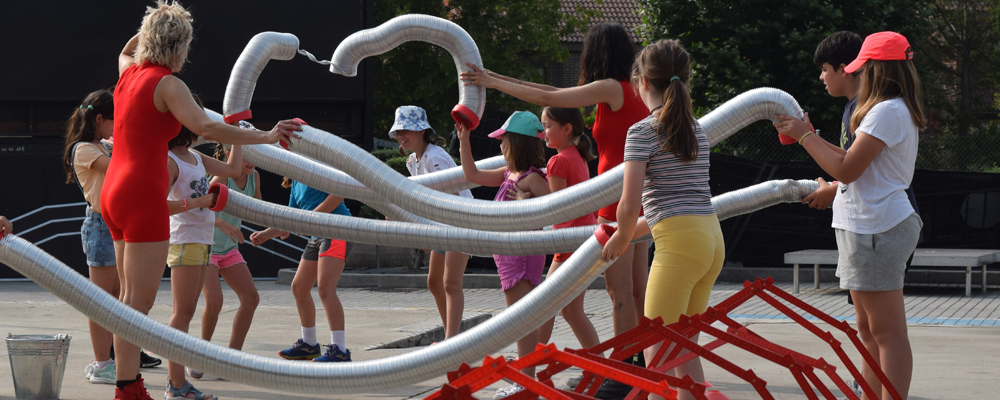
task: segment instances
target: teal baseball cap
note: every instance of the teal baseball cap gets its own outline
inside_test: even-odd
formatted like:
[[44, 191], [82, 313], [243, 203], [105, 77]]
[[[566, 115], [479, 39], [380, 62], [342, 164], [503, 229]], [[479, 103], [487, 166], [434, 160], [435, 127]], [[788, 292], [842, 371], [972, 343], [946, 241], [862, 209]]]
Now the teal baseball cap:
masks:
[[501, 128], [488, 135], [491, 138], [498, 138], [507, 132], [516, 133], [532, 137], [540, 138], [544, 138], [544, 128], [536, 115], [528, 111], [516, 111], [506, 121]]

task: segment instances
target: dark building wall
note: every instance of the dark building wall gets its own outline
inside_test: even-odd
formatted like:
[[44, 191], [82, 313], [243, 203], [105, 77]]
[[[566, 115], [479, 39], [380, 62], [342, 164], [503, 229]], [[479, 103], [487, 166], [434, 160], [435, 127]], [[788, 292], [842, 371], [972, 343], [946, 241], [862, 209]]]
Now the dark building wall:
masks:
[[[65, 184], [61, 161], [65, 120], [91, 90], [113, 87], [117, 80], [117, 57], [126, 42], [136, 33], [149, 1], [119, 0], [95, 2], [38, 1], [5, 3], [5, 21], [0, 26], [0, 54], [5, 55], [0, 67], [0, 172], [0, 214], [13, 218], [49, 206], [14, 223], [17, 233], [26, 232], [24, 238], [35, 243], [47, 239], [40, 247], [79, 271], [86, 270], [79, 235], [83, 206], [51, 207], [84, 201], [75, 184]], [[232, 67], [251, 37], [262, 31], [288, 32], [297, 36], [301, 47], [327, 60], [341, 41], [353, 32], [372, 27], [373, 0], [348, 0], [329, 2], [293, 0], [284, 2], [191, 0], [182, 2], [193, 13], [195, 36], [185, 69], [176, 75], [205, 100], [207, 107], [222, 112], [221, 104]], [[258, 79], [252, 106], [254, 125], [269, 129], [276, 120], [299, 117], [316, 127], [343, 137], [367, 149], [371, 148], [373, 79], [369, 59], [363, 62], [356, 77], [346, 77], [330, 73], [328, 68], [298, 56], [289, 61], [271, 61]], [[277, 268], [293, 266], [299, 255], [289, 246], [270, 244], [269, 248], [289, 259], [244, 245], [255, 276], [275, 276]], [[261, 170], [264, 199], [286, 205], [289, 192], [278, 187], [281, 177]], [[0, 279], [17, 276], [11, 270], [0, 266]], [[301, 247], [305, 242], [295, 237], [291, 242]]]

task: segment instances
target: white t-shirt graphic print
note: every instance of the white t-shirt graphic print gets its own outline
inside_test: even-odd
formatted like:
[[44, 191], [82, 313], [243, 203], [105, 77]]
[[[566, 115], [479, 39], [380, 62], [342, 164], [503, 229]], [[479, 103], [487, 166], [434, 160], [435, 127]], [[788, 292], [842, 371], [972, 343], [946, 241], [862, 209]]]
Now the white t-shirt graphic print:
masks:
[[856, 132], [858, 136], [867, 134], [882, 141], [885, 145], [857, 180], [849, 184], [840, 183], [839, 191], [834, 202], [832, 227], [860, 234], [873, 234], [887, 231], [915, 212], [904, 191], [910, 184], [914, 173], [918, 144], [918, 129], [912, 120], [910, 111], [901, 97], [878, 103], [866, 114]]

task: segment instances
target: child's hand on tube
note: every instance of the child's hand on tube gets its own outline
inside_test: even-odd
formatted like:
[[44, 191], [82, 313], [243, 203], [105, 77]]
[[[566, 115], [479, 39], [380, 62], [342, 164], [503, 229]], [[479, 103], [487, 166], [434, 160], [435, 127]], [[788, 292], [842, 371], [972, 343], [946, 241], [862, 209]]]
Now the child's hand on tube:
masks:
[[5, 216], [0, 216], [0, 238], [8, 234], [13, 233], [13, 229], [12, 224]]
[[470, 131], [464, 124], [458, 123], [455, 126], [457, 136], [460, 142], [467, 143], [469, 139], [470, 135]]
[[630, 244], [630, 239], [619, 233], [622, 231], [616, 231], [604, 246], [601, 258], [603, 262], [609, 262], [617, 258], [627, 250]]
[[804, 113], [804, 120], [800, 120], [795, 117], [787, 115], [778, 115], [774, 117], [779, 121], [773, 124], [777, 130], [779, 134], [783, 134], [788, 136], [797, 141], [799, 141], [806, 133], [811, 132], [813, 129], [809, 119], [808, 113]]
[[824, 210], [831, 206], [836, 196], [837, 188], [838, 185], [834, 184], [829, 184], [822, 178], [817, 178], [816, 180], [819, 184], [819, 188], [809, 195], [802, 199], [802, 203], [806, 204], [810, 207], [815, 209]]

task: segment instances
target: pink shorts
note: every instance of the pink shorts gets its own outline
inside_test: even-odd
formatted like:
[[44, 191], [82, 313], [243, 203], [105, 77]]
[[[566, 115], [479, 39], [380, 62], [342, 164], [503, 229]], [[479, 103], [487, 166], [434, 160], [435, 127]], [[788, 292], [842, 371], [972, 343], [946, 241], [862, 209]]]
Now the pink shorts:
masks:
[[224, 254], [220, 255], [211, 254], [210, 264], [216, 266], [220, 269], [224, 269], [234, 265], [246, 262], [237, 248], [235, 248]]

